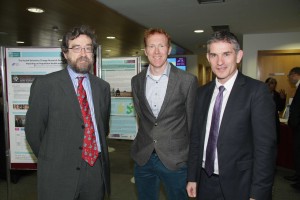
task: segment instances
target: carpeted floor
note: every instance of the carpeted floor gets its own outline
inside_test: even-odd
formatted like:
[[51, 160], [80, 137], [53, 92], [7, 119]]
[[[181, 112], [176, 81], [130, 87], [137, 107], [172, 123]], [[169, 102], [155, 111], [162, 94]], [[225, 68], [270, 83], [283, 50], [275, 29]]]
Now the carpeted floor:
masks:
[[[133, 162], [130, 157], [130, 149], [131, 141], [123, 140], [108, 140], [110, 153], [112, 182], [112, 194], [109, 200], [137, 200], [137, 197], [134, 183], [133, 182]], [[37, 184], [36, 175], [36, 171], [19, 171], [18, 175], [14, 174], [13, 181], [17, 183], [11, 183], [9, 186], [4, 178], [0, 179], [0, 200], [36, 200], [36, 182]], [[273, 191], [273, 200], [300, 200], [300, 193], [291, 187], [290, 186], [291, 182], [287, 181], [283, 177], [287, 175], [292, 175], [293, 171], [283, 168], [277, 168]], [[166, 200], [166, 196], [161, 188], [160, 200]], [[8, 199], [8, 190], [10, 193], [9, 192], [10, 199]], [[8, 189], [8, 185], [10, 189]]]

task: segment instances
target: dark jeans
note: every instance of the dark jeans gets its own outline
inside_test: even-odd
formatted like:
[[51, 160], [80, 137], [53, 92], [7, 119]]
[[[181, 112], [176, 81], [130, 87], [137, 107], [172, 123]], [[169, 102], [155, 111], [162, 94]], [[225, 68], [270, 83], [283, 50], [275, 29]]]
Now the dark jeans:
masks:
[[148, 162], [143, 166], [139, 166], [139, 165], [135, 163], [135, 168], [134, 172], [135, 182], [137, 188], [138, 194], [138, 200], [159, 200], [160, 184], [160, 180], [163, 184], [169, 200], [188, 200], [186, 189], [187, 167], [185, 166], [179, 170], [173, 171], [166, 168], [160, 160], [157, 154], [153, 153], [150, 158]]

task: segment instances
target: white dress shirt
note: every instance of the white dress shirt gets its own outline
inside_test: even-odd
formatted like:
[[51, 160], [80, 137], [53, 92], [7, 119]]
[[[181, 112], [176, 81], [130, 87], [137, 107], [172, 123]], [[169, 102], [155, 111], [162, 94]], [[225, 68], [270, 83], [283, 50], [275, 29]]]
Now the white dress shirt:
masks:
[[[209, 108], [206, 125], [205, 141], [204, 145], [203, 158], [202, 166], [203, 168], [205, 167], [206, 151], [208, 141], [210, 130], [212, 117], [213, 109], [217, 95], [219, 92], [219, 88], [222, 84], [218, 82], [217, 78], [215, 79], [216, 85], [216, 86], [213, 93], [209, 107]], [[236, 70], [235, 74], [224, 84], [222, 85], [226, 88], [225, 89], [223, 93], [223, 98], [220, 116], [220, 121], [219, 126], [221, 125], [222, 121], [223, 114], [229, 97], [234, 83], [236, 79], [238, 72], [238, 70]], [[218, 159], [218, 151], [216, 150], [214, 165], [214, 174], [219, 174]]]

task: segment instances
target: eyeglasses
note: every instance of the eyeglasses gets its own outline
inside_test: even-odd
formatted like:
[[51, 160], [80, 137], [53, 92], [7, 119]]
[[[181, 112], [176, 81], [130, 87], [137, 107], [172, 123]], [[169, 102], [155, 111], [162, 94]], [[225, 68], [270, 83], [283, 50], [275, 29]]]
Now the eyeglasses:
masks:
[[80, 46], [75, 46], [71, 48], [67, 48], [70, 49], [74, 50], [72, 51], [76, 53], [81, 53], [82, 49], [86, 50], [85, 51], [85, 53], [93, 53], [93, 47], [91, 46], [82, 47]]

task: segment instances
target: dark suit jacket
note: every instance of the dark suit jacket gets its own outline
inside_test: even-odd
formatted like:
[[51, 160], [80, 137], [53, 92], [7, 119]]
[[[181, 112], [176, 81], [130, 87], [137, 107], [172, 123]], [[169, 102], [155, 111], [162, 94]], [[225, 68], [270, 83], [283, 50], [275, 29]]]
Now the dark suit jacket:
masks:
[[275, 115], [276, 121], [276, 126], [277, 138], [277, 142], [279, 145], [280, 137], [280, 119], [278, 111], [279, 112], [280, 112], [284, 110], [286, 102], [286, 98], [282, 99], [280, 96], [280, 93], [276, 91], [273, 91], [273, 99], [275, 103], [276, 109]]
[[289, 115], [288, 125], [295, 131], [300, 132], [300, 87], [298, 86], [295, 94], [293, 98], [293, 100], [290, 106]]
[[[235, 81], [226, 106], [224, 112], [220, 127], [217, 145], [218, 152], [219, 174], [220, 183], [225, 199], [236, 200], [247, 200], [251, 197], [257, 200], [266, 200], [270, 199], [275, 168], [276, 146], [275, 113], [275, 105], [267, 86], [263, 83], [245, 76], [239, 73]], [[199, 183], [203, 154], [206, 124], [209, 106], [215, 86], [215, 80], [198, 89], [193, 120], [188, 167], [188, 181]]]
[[137, 135], [132, 145], [131, 156], [138, 165], [142, 166], [148, 161], [154, 149], [165, 166], [172, 170], [176, 170], [183, 166], [186, 166], [188, 155], [189, 138], [190, 134], [192, 119], [192, 115], [194, 108], [194, 104], [197, 86], [197, 79], [195, 76], [171, 66], [168, 84], [166, 94], [159, 114], [157, 118], [154, 116], [146, 98], [146, 75], [147, 69], [132, 78], [132, 89], [135, 109], [138, 116], [139, 127]]
[[298, 86], [292, 102], [290, 106], [288, 124], [291, 128], [293, 132], [293, 136], [294, 154], [295, 170], [297, 175], [300, 176], [300, 87]]
[[[26, 115], [26, 126], [25, 128], [26, 138], [38, 160], [38, 191], [39, 199], [53, 199], [57, 196], [61, 199], [73, 199], [79, 177], [79, 167], [82, 160], [81, 156], [82, 152], [81, 148], [83, 141], [84, 129], [82, 116], [79, 103], [70, 77], [66, 69], [36, 78], [31, 87], [29, 102], [29, 109]], [[89, 76], [90, 80], [96, 120], [101, 146], [101, 159], [104, 172], [103, 176], [107, 192], [110, 193], [110, 182], [109, 161], [106, 140], [106, 135], [109, 130], [110, 100], [110, 88], [109, 84], [95, 76], [90, 74]]]

